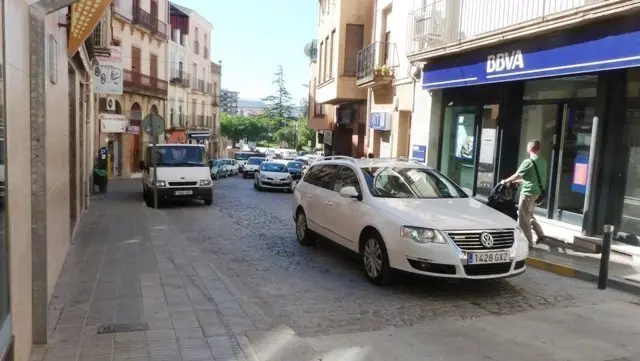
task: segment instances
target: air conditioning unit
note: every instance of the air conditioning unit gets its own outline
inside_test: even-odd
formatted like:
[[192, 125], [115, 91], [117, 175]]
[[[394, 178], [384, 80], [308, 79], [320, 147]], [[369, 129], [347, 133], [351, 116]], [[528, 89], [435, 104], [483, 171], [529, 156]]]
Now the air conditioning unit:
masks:
[[108, 97], [106, 100], [106, 110], [109, 111], [115, 111], [116, 109], [116, 101], [114, 98]]

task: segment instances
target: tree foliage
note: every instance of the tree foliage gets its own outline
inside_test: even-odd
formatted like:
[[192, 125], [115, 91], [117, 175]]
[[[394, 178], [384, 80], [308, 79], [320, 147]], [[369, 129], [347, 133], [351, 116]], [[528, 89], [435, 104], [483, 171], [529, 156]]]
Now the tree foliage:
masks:
[[255, 141], [259, 141], [267, 139], [271, 132], [271, 123], [269, 119], [258, 116], [251, 116], [233, 115], [224, 113], [221, 115], [220, 126], [220, 130], [222, 135], [230, 139], [235, 144], [242, 140]]
[[284, 127], [288, 123], [287, 121], [292, 115], [294, 111], [294, 106], [292, 101], [292, 97], [286, 87], [283, 68], [280, 64], [274, 74], [274, 79], [272, 83], [275, 85], [276, 89], [275, 93], [262, 99], [261, 100], [265, 103], [266, 107], [264, 115], [274, 120], [277, 120], [279, 126]]
[[300, 126], [298, 132], [298, 140], [297, 149], [300, 150], [303, 148], [308, 147], [314, 149], [316, 145], [316, 131], [313, 129], [308, 127], [306, 115], [300, 122]]

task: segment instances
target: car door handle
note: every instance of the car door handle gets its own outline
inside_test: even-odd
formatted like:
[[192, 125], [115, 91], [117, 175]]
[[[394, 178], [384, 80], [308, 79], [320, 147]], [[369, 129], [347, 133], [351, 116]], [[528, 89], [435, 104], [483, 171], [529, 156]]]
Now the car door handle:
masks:
[[324, 201], [325, 205], [330, 206], [333, 204], [331, 201], [325, 201], [325, 203]]

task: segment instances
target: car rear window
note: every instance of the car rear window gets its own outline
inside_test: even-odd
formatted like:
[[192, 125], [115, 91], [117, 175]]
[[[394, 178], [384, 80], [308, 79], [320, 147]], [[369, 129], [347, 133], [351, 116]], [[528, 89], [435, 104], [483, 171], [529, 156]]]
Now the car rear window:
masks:
[[247, 162], [247, 164], [252, 165], [259, 165], [265, 161], [265, 158], [250, 158]]

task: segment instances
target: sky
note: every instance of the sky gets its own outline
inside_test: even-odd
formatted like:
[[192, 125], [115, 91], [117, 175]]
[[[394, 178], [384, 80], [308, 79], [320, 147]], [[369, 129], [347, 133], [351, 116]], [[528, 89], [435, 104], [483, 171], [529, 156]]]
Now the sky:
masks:
[[222, 60], [222, 88], [238, 91], [241, 98], [256, 100], [275, 93], [276, 88], [272, 83], [278, 64], [283, 66], [287, 89], [292, 95], [295, 105], [302, 98], [307, 98], [308, 89], [302, 86], [308, 83], [308, 73], [309, 59], [304, 54], [304, 46], [316, 37], [317, 1], [311, 0], [177, 0], [172, 2], [193, 9], [214, 25], [211, 37], [211, 60], [215, 62]]

